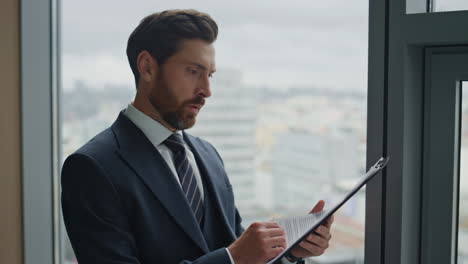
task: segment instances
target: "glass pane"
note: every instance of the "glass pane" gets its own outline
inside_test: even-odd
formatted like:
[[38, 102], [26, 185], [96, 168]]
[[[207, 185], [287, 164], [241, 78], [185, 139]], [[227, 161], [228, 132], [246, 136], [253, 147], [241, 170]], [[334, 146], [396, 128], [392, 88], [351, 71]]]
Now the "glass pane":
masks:
[[433, 5], [435, 13], [436, 12], [453, 11], [468, 10], [468, 1], [464, 0], [433, 0]]
[[[365, 170], [367, 85], [368, 1], [335, 0], [315, 2], [305, 0], [283, 1], [254, 1], [241, 0], [233, 2], [198, 1], [195, 8], [208, 13], [217, 21], [220, 31], [216, 46], [217, 71], [212, 80], [212, 97], [208, 99], [193, 129], [188, 132], [206, 139], [216, 147], [223, 159], [235, 193], [236, 203], [243, 218], [244, 227], [257, 220], [266, 220], [279, 215], [301, 215], [307, 213], [320, 198], [328, 204], [341, 197]], [[125, 53], [128, 36], [140, 20], [149, 13], [166, 9], [193, 7], [193, 1], [167, 1], [155, 3], [147, 1], [137, 6], [129, 1], [79, 1], [63, 0], [62, 5], [62, 65], [61, 132], [62, 160], [114, 121], [118, 114], [133, 98], [135, 89], [133, 79]], [[309, 259], [307, 263], [363, 263], [365, 195], [361, 192], [336, 215], [332, 232], [333, 236], [330, 249], [321, 257]], [[76, 263], [64, 231], [65, 263]]]
[[461, 127], [462, 131], [461, 135], [460, 164], [460, 182], [459, 205], [459, 217], [458, 240], [458, 264], [468, 264], [468, 194], [468, 126], [468, 91], [466, 90], [468, 87], [468, 82], [463, 82], [462, 103], [462, 122]]

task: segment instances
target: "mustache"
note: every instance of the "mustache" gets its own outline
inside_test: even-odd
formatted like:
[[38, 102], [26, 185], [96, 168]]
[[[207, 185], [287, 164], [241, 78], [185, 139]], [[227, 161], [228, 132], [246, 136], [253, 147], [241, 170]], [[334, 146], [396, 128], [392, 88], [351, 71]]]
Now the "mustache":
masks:
[[203, 97], [199, 96], [196, 97], [190, 100], [186, 101], [185, 105], [186, 104], [194, 104], [203, 106], [205, 103], [205, 99]]

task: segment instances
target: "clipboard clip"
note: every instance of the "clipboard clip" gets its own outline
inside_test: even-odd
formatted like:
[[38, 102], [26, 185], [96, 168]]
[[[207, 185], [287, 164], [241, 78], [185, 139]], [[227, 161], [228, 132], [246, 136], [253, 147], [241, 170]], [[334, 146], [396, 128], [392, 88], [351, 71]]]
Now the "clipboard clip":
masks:
[[380, 169], [386, 166], [390, 158], [389, 157], [383, 158], [385, 157], [381, 157], [374, 166], [376, 169]]

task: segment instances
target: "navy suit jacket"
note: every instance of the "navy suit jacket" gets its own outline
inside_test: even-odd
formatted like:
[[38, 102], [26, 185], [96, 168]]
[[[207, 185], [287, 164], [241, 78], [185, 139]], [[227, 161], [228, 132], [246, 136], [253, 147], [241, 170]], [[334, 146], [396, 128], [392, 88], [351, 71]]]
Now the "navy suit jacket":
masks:
[[150, 264], [162, 263], [229, 264], [230, 260], [225, 248], [237, 238], [243, 231], [239, 214], [235, 206], [232, 187], [227, 177], [222, 160], [211, 144], [184, 132], [184, 139], [194, 154], [204, 183], [206, 208], [203, 227], [198, 224], [175, 177], [158, 151], [146, 137], [122, 112], [121, 113], [113, 125], [99, 134], [65, 160], [62, 171], [62, 206], [65, 225], [73, 248], [80, 264], [96, 263], [105, 264], [143, 263]]

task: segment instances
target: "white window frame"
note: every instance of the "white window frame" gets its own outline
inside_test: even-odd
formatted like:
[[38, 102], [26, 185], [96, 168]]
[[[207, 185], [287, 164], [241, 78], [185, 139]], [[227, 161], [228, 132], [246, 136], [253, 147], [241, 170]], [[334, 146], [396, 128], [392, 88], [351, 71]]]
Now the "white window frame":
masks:
[[43, 263], [60, 263], [60, 226], [58, 161], [58, 107], [57, 103], [58, 95], [58, 32], [58, 0], [20, 0], [21, 29], [21, 97], [22, 181], [24, 260], [24, 264]]

